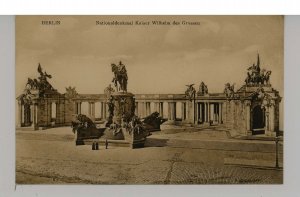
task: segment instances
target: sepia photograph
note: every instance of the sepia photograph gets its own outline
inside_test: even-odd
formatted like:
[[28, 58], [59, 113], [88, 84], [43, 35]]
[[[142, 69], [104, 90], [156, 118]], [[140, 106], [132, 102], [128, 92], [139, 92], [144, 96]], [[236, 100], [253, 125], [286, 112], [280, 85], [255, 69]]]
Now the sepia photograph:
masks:
[[283, 148], [284, 144], [284, 16], [202, 16], [194, 15], [168, 16], [148, 15], [126, 16], [45, 16], [16, 16], [15, 117], [16, 166], [15, 170], [16, 184], [87, 184], [110, 185], [178, 184], [182, 185], [197, 184], [275, 184], [282, 185], [284, 172]]

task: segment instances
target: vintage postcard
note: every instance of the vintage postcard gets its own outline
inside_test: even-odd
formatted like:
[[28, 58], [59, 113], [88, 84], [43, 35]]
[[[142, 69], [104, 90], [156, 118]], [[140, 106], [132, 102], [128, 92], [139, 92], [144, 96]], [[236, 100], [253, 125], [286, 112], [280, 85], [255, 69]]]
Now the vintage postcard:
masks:
[[284, 69], [283, 16], [16, 16], [16, 23], [16, 162], [16, 184], [283, 184], [283, 129]]

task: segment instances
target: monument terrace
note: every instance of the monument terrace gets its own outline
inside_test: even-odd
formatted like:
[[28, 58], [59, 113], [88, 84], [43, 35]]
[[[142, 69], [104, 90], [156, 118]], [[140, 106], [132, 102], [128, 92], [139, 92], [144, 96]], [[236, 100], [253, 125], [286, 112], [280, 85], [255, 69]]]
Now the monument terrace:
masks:
[[[207, 126], [220, 125], [242, 136], [246, 136], [260, 134], [264, 134], [268, 136], [275, 136], [279, 129], [279, 105], [281, 98], [277, 90], [273, 89], [270, 80], [271, 71], [267, 71], [261, 68], [259, 56], [258, 54], [257, 62], [248, 68], [244, 84], [236, 91], [234, 85], [227, 83], [222, 93], [210, 93], [207, 85], [202, 81], [196, 90], [193, 84], [189, 85], [185, 93], [181, 94], [137, 94], [133, 93], [134, 103], [134, 114], [140, 118], [146, 117], [157, 111], [160, 117], [168, 120], [163, 124], [171, 124], [193, 126]], [[110, 86], [105, 89], [104, 94], [81, 94], [76, 91], [75, 87], [67, 87], [65, 93], [59, 93], [48, 81], [52, 76], [43, 71], [41, 65], [38, 66], [39, 77], [36, 79], [29, 79], [25, 87], [24, 93], [17, 98], [18, 102], [17, 127], [22, 127], [35, 130], [70, 125], [76, 114], [83, 114], [90, 118], [94, 123], [102, 123], [108, 119], [110, 115], [108, 106], [110, 95], [120, 87], [127, 91], [127, 87]]]

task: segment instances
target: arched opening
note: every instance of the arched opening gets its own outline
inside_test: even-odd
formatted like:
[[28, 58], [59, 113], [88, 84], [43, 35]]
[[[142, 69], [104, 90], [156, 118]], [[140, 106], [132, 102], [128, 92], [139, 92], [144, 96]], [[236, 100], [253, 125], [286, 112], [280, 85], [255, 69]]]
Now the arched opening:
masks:
[[262, 109], [260, 105], [253, 107], [252, 120], [252, 127], [253, 135], [260, 134], [264, 134], [265, 132], [265, 114], [264, 109]]

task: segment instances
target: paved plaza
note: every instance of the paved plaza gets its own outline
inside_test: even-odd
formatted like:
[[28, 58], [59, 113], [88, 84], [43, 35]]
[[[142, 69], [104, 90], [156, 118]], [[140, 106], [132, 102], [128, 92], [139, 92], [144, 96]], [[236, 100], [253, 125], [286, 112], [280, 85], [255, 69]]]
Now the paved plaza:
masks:
[[16, 137], [16, 183], [21, 184], [106, 184], [238, 184], [245, 183], [254, 184], [283, 183], [282, 156], [282, 141], [279, 145], [279, 169], [274, 168], [275, 164], [275, 141], [249, 140], [238, 140], [230, 137], [230, 134], [221, 128], [186, 128], [176, 127], [170, 128], [166, 127], [161, 131], [155, 132], [148, 138], [144, 148], [132, 149], [125, 147], [117, 147], [109, 146], [107, 150], [102, 146], [95, 152], [89, 145], [75, 146], [75, 136], [69, 127], [62, 127], [39, 131], [29, 131], [17, 130]]

